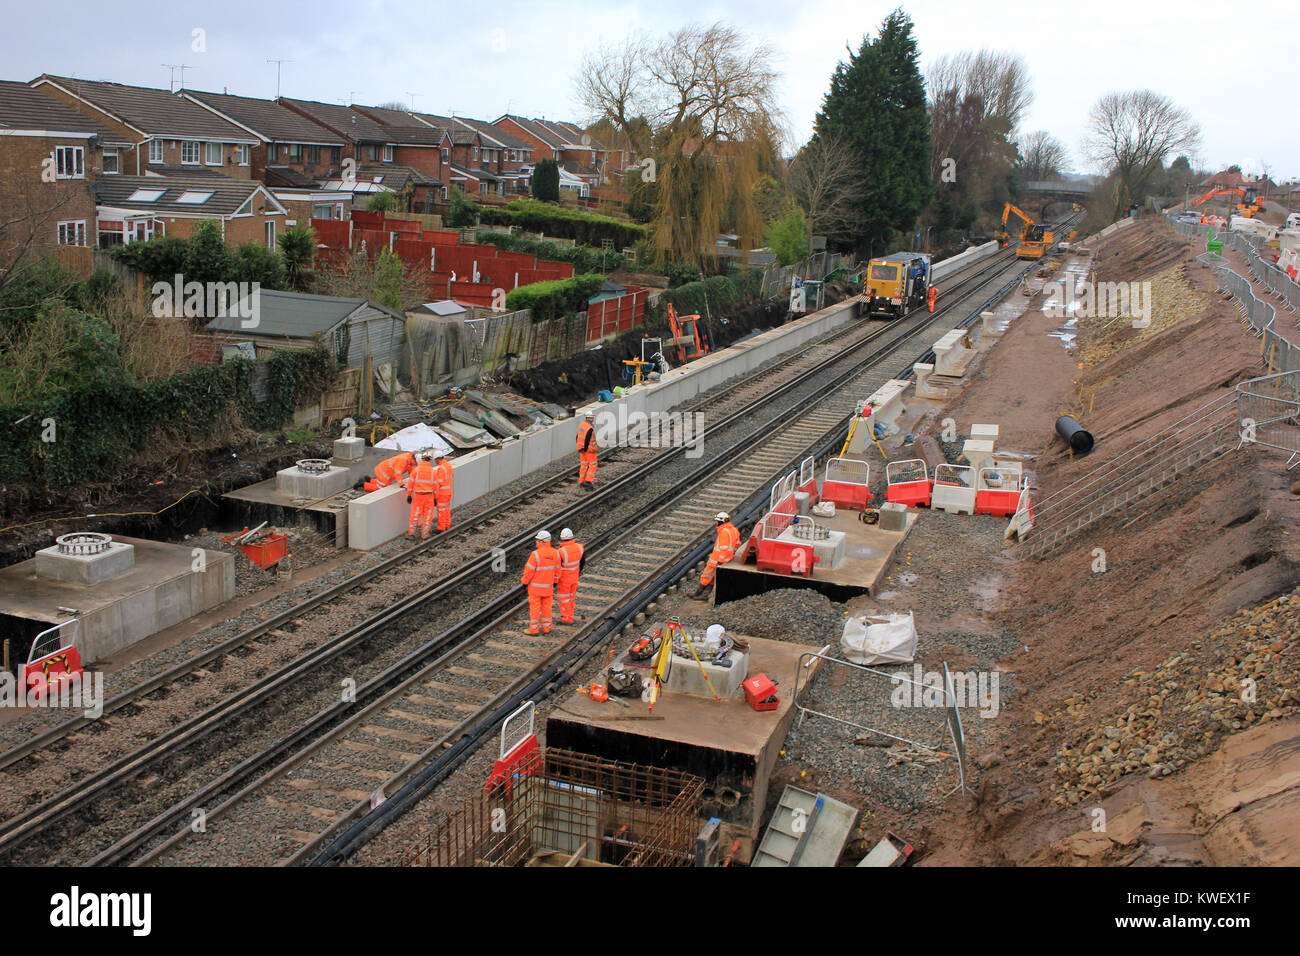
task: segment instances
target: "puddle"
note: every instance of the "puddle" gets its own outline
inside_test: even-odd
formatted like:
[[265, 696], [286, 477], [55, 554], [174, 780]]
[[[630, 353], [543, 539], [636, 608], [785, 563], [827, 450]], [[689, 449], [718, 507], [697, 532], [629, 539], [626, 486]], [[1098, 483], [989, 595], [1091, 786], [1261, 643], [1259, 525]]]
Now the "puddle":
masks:
[[863, 559], [876, 558], [883, 556], [884, 552], [880, 549], [864, 546], [855, 546], [847, 549], [846, 557], [850, 557]]
[[[1073, 345], [1077, 337], [1077, 318], [1071, 318], [1062, 326], [1052, 331], [1047, 333], [1051, 337], [1058, 338], [1067, 348]], [[1077, 305], [1076, 302], [1071, 305]]]
[[905, 571], [893, 576], [896, 581], [903, 586], [909, 586], [918, 580], [918, 576], [915, 572]]

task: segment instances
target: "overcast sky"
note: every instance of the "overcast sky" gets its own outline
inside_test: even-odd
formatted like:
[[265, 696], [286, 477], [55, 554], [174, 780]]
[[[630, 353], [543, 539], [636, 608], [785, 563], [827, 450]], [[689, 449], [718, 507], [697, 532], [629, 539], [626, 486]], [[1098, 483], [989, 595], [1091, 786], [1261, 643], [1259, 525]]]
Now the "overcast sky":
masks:
[[[333, 102], [414, 101], [416, 109], [493, 119], [507, 111], [582, 121], [573, 93], [573, 74], [584, 50], [636, 30], [661, 33], [694, 22], [727, 21], [778, 51], [784, 76], [781, 99], [792, 138], [806, 140], [835, 64], [888, 14], [898, 1], [804, 0], [657, 0], [437, 2], [365, 2], [329, 0], [284, 4], [238, 0], [185, 3], [140, 0], [124, 5], [45, 0], [22, 4], [9, 0], [0, 45], [3, 79], [27, 80], [43, 72], [167, 88], [169, 73], [163, 63], [190, 65], [185, 86], [262, 97], [276, 93], [276, 67], [267, 59], [283, 58], [282, 94]], [[1100, 95], [1112, 90], [1150, 87], [1189, 110], [1202, 125], [1201, 163], [1217, 169], [1235, 162], [1251, 173], [1266, 163], [1274, 178], [1300, 177], [1300, 134], [1295, 99], [1300, 73], [1300, 4], [1231, 5], [1207, 0], [1091, 0], [1084, 4], [916, 0], [903, 5], [915, 22], [923, 66], [943, 54], [984, 47], [1014, 51], [1026, 58], [1036, 96], [1024, 129], [1047, 129], [1070, 148], [1076, 170], [1087, 171], [1078, 149], [1087, 111]], [[197, 51], [196, 29], [207, 50]]]

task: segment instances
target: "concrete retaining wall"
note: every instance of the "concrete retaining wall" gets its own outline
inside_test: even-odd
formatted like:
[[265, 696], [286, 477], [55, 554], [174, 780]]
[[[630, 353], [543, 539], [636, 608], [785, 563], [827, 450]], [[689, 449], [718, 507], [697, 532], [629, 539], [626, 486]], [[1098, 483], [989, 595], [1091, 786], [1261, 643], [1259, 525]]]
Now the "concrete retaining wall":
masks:
[[[453, 507], [459, 507], [535, 471], [576, 454], [577, 426], [589, 410], [597, 416], [597, 439], [604, 448], [626, 440], [627, 427], [638, 413], [648, 415], [666, 412], [731, 379], [750, 372], [781, 355], [798, 348], [853, 320], [854, 300], [849, 300], [752, 337], [664, 374], [659, 382], [636, 386], [612, 403], [594, 403], [578, 409], [575, 416], [492, 449], [483, 449], [451, 459], [455, 474]], [[405, 492], [390, 487], [355, 498], [348, 503], [347, 535], [350, 548], [369, 551], [405, 533], [410, 518]], [[710, 426], [706, 409], [704, 426]]]
[[987, 258], [997, 252], [999, 244], [995, 241], [991, 241], [971, 248], [959, 254], [935, 264], [932, 270], [932, 281], [937, 282], [950, 276], [961, 269], [973, 263]]

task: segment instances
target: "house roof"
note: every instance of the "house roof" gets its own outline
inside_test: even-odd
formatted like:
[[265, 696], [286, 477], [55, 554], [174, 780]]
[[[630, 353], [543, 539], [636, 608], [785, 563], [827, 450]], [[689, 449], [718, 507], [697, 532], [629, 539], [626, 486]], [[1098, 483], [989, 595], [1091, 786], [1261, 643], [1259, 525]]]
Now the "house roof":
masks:
[[1201, 182], [1202, 186], [1219, 186], [1240, 187], [1254, 184], [1253, 180], [1241, 173], [1224, 171], [1215, 174]]
[[130, 141], [101, 125], [86, 115], [21, 82], [13, 81], [0, 81], [0, 130], [46, 131], [98, 135], [105, 145], [131, 145]]
[[299, 171], [287, 166], [268, 166], [263, 177], [265, 184], [271, 187], [286, 188], [302, 188], [317, 189], [317, 181]]
[[282, 97], [278, 102], [290, 105], [311, 117], [315, 121], [323, 123], [331, 130], [355, 140], [385, 143], [395, 142], [390, 130], [361, 112], [340, 104], [332, 104], [315, 101], [306, 101]]
[[423, 121], [434, 125], [447, 131], [455, 145], [471, 144], [477, 139], [482, 139], [480, 131], [466, 122], [460, 117], [453, 117], [436, 114], [418, 113], [417, 116]]
[[521, 116], [510, 114], [505, 114], [493, 123], [494, 126], [503, 120], [509, 119], [531, 135], [542, 141], [547, 146], [552, 149], [559, 149], [566, 145], [563, 138], [554, 131], [539, 123]]
[[150, 165], [145, 167], [142, 175], [152, 177], [207, 177], [230, 178], [218, 168], [202, 166], [178, 166]]
[[[603, 149], [604, 147], [585, 133], [575, 124], [567, 122], [541, 119], [533, 119], [534, 123], [551, 131], [558, 137], [563, 140], [563, 145], [585, 148]], [[588, 143], [583, 142], [583, 135], [588, 136]]]
[[[388, 314], [398, 321], [403, 321], [403, 316], [365, 298], [339, 297], [259, 289], [254, 295], [257, 299], [258, 324], [253, 335], [295, 338], [308, 338], [331, 331], [362, 308], [368, 307]], [[248, 333], [240, 316], [249, 314], [246, 309], [234, 309], [233, 314], [214, 319], [205, 326], [208, 330]]]
[[477, 169], [470, 169], [454, 163], [449, 164], [453, 174], [487, 182], [494, 182], [498, 181], [500, 177], [496, 174], [487, 170]]
[[211, 141], [256, 144], [258, 140], [256, 136], [193, 102], [163, 90], [101, 81], [89, 81], [44, 74], [30, 84], [38, 89], [45, 84], [52, 84], [101, 110], [128, 126], [149, 137], [170, 137]]
[[484, 120], [460, 117], [455, 117], [459, 123], [478, 132], [489, 148], [500, 148], [522, 150], [532, 150], [532, 146], [516, 137]]
[[204, 104], [236, 122], [251, 129], [268, 141], [333, 146], [344, 146], [342, 138], [329, 130], [276, 101], [228, 94], [220, 94], [202, 91], [184, 90], [180, 95]]
[[430, 146], [435, 147], [441, 144], [444, 132], [442, 127], [411, 112], [375, 107], [356, 106], [352, 108], [387, 128], [391, 140], [402, 145]]
[[[245, 205], [250, 198], [261, 192], [273, 205], [279, 205], [259, 181], [237, 180], [226, 177], [197, 175], [189, 177], [107, 176], [98, 180], [92, 187], [98, 205], [139, 212], [209, 218], [230, 216]], [[156, 199], [132, 198], [138, 190], [163, 191]], [[206, 193], [212, 194], [201, 202], [179, 202], [184, 193], [191, 193], [194, 199]]]
[[417, 186], [442, 186], [440, 181], [419, 170], [401, 164], [361, 164], [357, 170], [357, 179], [379, 183], [399, 192], [410, 182]]
[[451, 299], [421, 304], [409, 311], [447, 317], [468, 314], [468, 309]]

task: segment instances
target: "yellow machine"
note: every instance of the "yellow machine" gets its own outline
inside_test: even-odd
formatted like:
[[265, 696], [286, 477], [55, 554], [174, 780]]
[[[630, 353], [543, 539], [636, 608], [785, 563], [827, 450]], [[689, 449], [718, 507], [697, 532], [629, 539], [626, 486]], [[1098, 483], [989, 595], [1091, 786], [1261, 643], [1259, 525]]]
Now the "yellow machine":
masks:
[[912, 309], [925, 305], [931, 274], [930, 254], [905, 252], [872, 259], [863, 274], [863, 293], [869, 303], [866, 310], [869, 317], [900, 318]]
[[995, 236], [1003, 246], [1011, 238], [1006, 230], [1009, 215], [1014, 212], [1024, 223], [1016, 250], [1017, 259], [1041, 259], [1054, 242], [1054, 234], [1046, 229], [1044, 224], [1036, 223], [1026, 213], [1008, 202], [1004, 206], [1001, 222], [1002, 228]]

